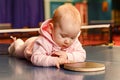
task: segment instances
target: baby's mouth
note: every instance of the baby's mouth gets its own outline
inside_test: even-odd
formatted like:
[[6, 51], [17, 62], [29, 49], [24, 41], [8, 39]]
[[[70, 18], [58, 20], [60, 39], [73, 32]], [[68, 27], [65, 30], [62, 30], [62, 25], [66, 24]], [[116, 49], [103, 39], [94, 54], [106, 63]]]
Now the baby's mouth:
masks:
[[64, 45], [61, 47], [64, 49], [69, 47], [65, 45]]

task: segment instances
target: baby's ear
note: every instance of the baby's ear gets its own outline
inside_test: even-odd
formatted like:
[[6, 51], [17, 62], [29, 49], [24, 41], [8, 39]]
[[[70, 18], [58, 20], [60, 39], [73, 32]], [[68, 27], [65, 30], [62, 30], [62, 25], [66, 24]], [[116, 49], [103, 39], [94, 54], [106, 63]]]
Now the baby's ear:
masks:
[[51, 33], [52, 33], [53, 27], [53, 23], [49, 23], [49, 25], [48, 32]]

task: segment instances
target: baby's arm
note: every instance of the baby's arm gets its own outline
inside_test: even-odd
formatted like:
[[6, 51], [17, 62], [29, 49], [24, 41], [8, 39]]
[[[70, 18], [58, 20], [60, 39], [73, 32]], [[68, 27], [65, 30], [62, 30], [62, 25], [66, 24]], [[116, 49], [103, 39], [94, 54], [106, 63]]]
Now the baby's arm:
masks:
[[[80, 62], [84, 62], [86, 58], [86, 53], [79, 41], [76, 40], [74, 43], [67, 52], [63, 51], [58, 51], [54, 52], [54, 55], [58, 56], [60, 58], [68, 60], [65, 62], [67, 63]], [[62, 62], [61, 64], [63, 64]]]
[[80, 42], [78, 41], [77, 41], [72, 45], [71, 49], [72, 50], [67, 53], [68, 59], [69, 60], [73, 62], [84, 62], [86, 59], [86, 52], [83, 48]]
[[57, 57], [53, 57], [49, 55], [47, 55], [47, 53], [45, 49], [42, 47], [40, 46], [35, 49], [33, 49], [33, 53], [31, 57], [31, 61], [34, 65], [41, 66], [54, 66], [57, 60]]
[[33, 53], [31, 57], [31, 61], [34, 65], [41, 66], [47, 66], [45, 67], [50, 66], [57, 66], [55, 67], [60, 68], [60, 65], [64, 63], [65, 63], [66, 59], [58, 56], [53, 55], [55, 56], [52, 55], [53, 53], [48, 54], [45, 48], [44, 46], [43, 48], [43, 46], [39, 44], [35, 44], [34, 46], [37, 46], [33, 48]]

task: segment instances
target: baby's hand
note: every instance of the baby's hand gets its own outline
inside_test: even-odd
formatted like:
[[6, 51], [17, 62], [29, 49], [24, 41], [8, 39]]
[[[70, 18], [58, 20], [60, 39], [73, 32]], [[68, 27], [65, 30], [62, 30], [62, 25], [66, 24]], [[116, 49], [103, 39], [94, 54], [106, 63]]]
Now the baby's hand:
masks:
[[70, 62], [66, 59], [62, 58], [58, 58], [56, 65], [57, 68], [60, 68], [60, 64], [61, 65], [65, 63], [69, 63]]
[[53, 51], [53, 56], [55, 56], [61, 58], [67, 59], [67, 56], [66, 52], [62, 51], [55, 51], [54, 53]]
[[57, 57], [58, 57], [58, 59], [56, 65], [57, 68], [60, 68], [60, 64], [61, 65], [65, 63], [69, 63], [67, 56], [67, 53], [63, 51], [57, 51], [53, 52], [52, 56]]

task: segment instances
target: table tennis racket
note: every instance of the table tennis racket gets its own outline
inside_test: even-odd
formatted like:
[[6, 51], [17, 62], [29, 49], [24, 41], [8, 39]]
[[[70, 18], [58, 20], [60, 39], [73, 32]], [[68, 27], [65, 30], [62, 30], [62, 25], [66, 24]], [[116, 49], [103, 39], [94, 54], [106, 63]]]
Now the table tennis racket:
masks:
[[93, 62], [79, 62], [75, 63], [67, 63], [63, 65], [63, 68], [68, 70], [77, 71], [81, 71], [85, 72], [90, 71], [98, 71], [105, 70], [105, 65], [101, 63]]

